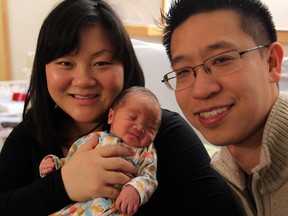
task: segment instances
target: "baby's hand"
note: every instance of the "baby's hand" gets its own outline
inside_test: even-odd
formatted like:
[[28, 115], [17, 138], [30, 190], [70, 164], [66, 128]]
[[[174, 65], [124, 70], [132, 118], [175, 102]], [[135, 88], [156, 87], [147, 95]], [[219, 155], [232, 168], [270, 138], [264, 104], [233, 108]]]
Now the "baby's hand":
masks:
[[40, 176], [43, 177], [50, 173], [54, 171], [55, 164], [54, 161], [53, 157], [50, 155], [46, 156], [41, 162], [39, 168]]
[[133, 186], [129, 185], [126, 185], [121, 191], [119, 196], [116, 201], [116, 208], [122, 212], [123, 213], [130, 215], [132, 215], [136, 213], [139, 207], [140, 203], [140, 196], [138, 192]]

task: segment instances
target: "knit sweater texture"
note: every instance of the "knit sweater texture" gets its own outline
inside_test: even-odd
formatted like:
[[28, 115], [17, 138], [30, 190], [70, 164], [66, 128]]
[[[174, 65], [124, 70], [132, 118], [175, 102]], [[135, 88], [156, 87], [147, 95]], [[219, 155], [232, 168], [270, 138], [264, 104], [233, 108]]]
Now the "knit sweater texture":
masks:
[[215, 155], [213, 156], [211, 164], [213, 168], [219, 172], [226, 180], [232, 189], [240, 204], [243, 206], [242, 211], [242, 215], [255, 216], [253, 215], [264, 216], [288, 216], [288, 132], [288, 96], [284, 95], [279, 95], [272, 108], [267, 119], [264, 129], [260, 157], [260, 162], [251, 172], [251, 184], [253, 197], [254, 197], [257, 210], [255, 208], [252, 202], [248, 197], [245, 174], [241, 168], [237, 165], [225, 146]]

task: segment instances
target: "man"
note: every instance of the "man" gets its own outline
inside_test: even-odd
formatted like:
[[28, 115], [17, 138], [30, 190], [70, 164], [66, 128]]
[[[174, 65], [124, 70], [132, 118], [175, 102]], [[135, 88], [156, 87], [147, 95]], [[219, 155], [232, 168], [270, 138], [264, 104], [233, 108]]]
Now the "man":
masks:
[[242, 206], [243, 215], [288, 215], [288, 103], [288, 97], [279, 94], [278, 85], [281, 75], [281, 66], [283, 55], [283, 50], [277, 39], [275, 27], [269, 10], [260, 0], [179, 0], [173, 2], [168, 14], [166, 14], [163, 41], [174, 71], [165, 75], [163, 80], [169, 88], [173, 89], [178, 103], [188, 121], [203, 134], [206, 139], [213, 144], [221, 147], [220, 152], [212, 158], [212, 166], [226, 179]]

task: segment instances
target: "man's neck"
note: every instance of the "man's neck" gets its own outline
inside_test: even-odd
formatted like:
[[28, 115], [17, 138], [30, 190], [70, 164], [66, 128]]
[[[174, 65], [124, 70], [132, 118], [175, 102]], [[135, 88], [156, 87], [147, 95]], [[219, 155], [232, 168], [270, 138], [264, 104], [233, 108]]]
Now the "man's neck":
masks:
[[236, 145], [228, 145], [227, 148], [230, 153], [233, 157], [236, 163], [248, 174], [250, 174], [252, 169], [257, 166], [260, 162], [260, 155], [262, 143], [263, 128], [257, 134], [244, 142], [235, 144]]

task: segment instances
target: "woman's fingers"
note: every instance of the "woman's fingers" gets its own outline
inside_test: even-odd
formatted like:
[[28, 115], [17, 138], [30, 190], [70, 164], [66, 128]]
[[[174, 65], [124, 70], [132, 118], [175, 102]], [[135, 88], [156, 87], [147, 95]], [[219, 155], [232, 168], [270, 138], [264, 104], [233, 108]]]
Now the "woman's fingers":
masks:
[[92, 199], [100, 197], [106, 197], [115, 199], [119, 196], [120, 190], [121, 189], [114, 186], [117, 185], [123, 185], [130, 181], [131, 179], [126, 175], [122, 173], [110, 171], [106, 171], [108, 172], [104, 172], [102, 178], [105, 179], [105, 182], [101, 182], [104, 184], [99, 184], [98, 186], [100, 187], [96, 187], [94, 192], [95, 196], [92, 196]]
[[125, 173], [135, 174], [137, 173], [137, 169], [132, 163], [128, 161], [123, 158], [119, 157], [108, 157], [107, 159], [106, 157], [102, 166], [105, 170], [110, 171], [115, 171]]
[[132, 154], [126, 147], [114, 146], [93, 148], [95, 141], [94, 135], [91, 139], [80, 148], [75, 153], [67, 162], [63, 167], [61, 171], [64, 185], [68, 195], [73, 201], [87, 201], [87, 200], [103, 196], [112, 198], [116, 198], [120, 192], [112, 186], [115, 184], [124, 185], [131, 179], [125, 173], [136, 173], [137, 169], [129, 162], [124, 159], [123, 156], [129, 156]]
[[[137, 169], [129, 162], [122, 157], [132, 156], [132, 152], [127, 148], [122, 146], [104, 146], [92, 149], [96, 142], [98, 143], [98, 136], [94, 134], [83, 146], [82, 151], [87, 151], [92, 150], [91, 153], [92, 155], [94, 151], [95, 156], [95, 163], [100, 164], [100, 168], [101, 167], [106, 170], [112, 171], [116, 171], [133, 174], [137, 172]], [[96, 158], [99, 158], [99, 160], [97, 159]]]
[[102, 166], [105, 170], [122, 172], [125, 173], [136, 174], [137, 170], [137, 168], [133, 166], [133, 164], [122, 157], [131, 156], [132, 152], [127, 148], [122, 146], [102, 146], [104, 147], [99, 147], [93, 151], [97, 151], [100, 156], [104, 158], [103, 162]]
[[102, 157], [118, 157], [131, 156], [133, 152], [130, 151], [127, 147], [121, 146], [102, 146], [97, 149], [98, 150]]
[[129, 176], [123, 173], [114, 171], [108, 171], [104, 173], [103, 177], [105, 180], [105, 185], [111, 186], [112, 185], [123, 185], [130, 181], [132, 179]]
[[85, 143], [83, 143], [77, 151], [86, 151], [94, 149], [97, 146], [99, 137], [96, 133], [92, 133], [94, 134], [89, 134], [87, 138], [86, 139]]
[[[112, 186], [102, 186], [99, 190], [97, 194], [102, 194], [101, 197], [105, 197], [115, 199], [117, 199], [118, 195], [119, 197], [120, 189], [118, 189]], [[99, 196], [96, 196], [91, 199], [99, 198]]]

